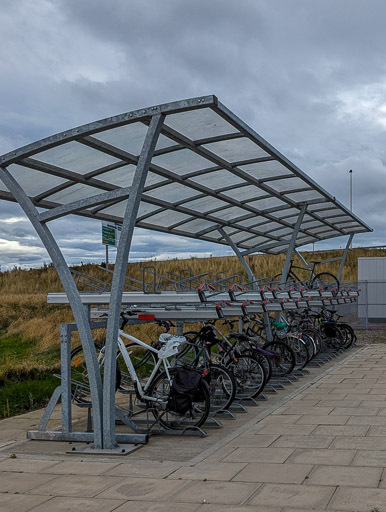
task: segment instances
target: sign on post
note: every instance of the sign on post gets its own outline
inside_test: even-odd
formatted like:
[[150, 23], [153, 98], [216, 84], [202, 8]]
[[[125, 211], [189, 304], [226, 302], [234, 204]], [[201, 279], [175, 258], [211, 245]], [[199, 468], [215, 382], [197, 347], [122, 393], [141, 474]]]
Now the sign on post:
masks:
[[114, 222], [102, 221], [102, 244], [109, 246], [118, 246], [119, 239], [122, 226]]

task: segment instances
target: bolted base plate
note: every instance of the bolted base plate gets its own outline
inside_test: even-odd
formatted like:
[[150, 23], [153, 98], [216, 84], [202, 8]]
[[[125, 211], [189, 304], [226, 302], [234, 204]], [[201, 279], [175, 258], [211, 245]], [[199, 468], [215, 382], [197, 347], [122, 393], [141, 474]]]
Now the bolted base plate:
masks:
[[86, 445], [74, 446], [69, 450], [66, 451], [67, 454], [80, 455], [93, 455], [120, 456], [124, 456], [132, 453], [142, 447], [142, 445], [128, 444], [121, 444], [116, 447], [117, 448], [109, 449], [94, 448], [92, 444], [84, 444]]

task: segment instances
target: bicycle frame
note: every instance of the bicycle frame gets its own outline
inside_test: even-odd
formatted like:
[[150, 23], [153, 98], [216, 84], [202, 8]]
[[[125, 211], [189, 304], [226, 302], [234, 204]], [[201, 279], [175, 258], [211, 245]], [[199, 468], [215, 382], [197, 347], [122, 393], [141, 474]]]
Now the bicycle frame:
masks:
[[[171, 366], [167, 358], [159, 355], [161, 351], [130, 335], [119, 329], [118, 340], [118, 349], [122, 356], [133, 383], [134, 383], [141, 398], [150, 401], [159, 402], [159, 399], [147, 395], [146, 393], [152, 382], [160, 367], [163, 366], [169, 381], [171, 381], [169, 370]], [[133, 342], [137, 345], [153, 352], [158, 356], [158, 360], [154, 368], [145, 385], [146, 386], [142, 386], [130, 357], [130, 352], [128, 352], [122, 339], [122, 337], [127, 339]], [[103, 360], [104, 356], [101, 354], [98, 361], [101, 367], [103, 364]]]
[[308, 282], [311, 282], [315, 275], [315, 268], [319, 263], [320, 262], [315, 262], [312, 264], [312, 268], [301, 267], [293, 264], [293, 261], [291, 261], [287, 276], [287, 278], [290, 276], [294, 278], [295, 278], [295, 280], [299, 282], [303, 282], [305, 280], [300, 279], [293, 270], [294, 268], [306, 271], [309, 273], [309, 277]]

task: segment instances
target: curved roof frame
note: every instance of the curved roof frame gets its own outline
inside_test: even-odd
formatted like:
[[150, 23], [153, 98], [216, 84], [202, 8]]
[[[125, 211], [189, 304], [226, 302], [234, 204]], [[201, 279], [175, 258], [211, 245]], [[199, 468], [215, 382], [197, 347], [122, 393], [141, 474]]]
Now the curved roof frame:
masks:
[[[369, 227], [295, 166], [219, 102], [215, 96], [205, 96], [138, 110], [85, 125], [47, 138], [11, 152], [0, 157], [0, 199], [17, 201], [26, 213], [44, 244], [58, 272], [70, 302], [84, 349], [91, 386], [94, 416], [94, 446], [108, 450], [116, 448], [115, 427], [115, 371], [119, 318], [127, 261], [135, 225], [149, 229], [230, 245], [243, 262], [242, 255], [260, 251], [276, 253], [293, 250], [304, 244], [332, 237], [370, 231]], [[66, 262], [48, 226], [48, 222], [71, 213], [98, 219], [122, 222], [122, 229], [113, 276], [107, 325], [104, 381], [102, 385], [88, 318]], [[252, 279], [253, 274], [244, 260], [244, 268]], [[47, 209], [40, 213], [37, 208]]]
[[[142, 194], [140, 209], [135, 223], [139, 227], [229, 245], [222, 233], [223, 229], [242, 253], [263, 252], [278, 253], [287, 251], [297, 218], [303, 204], [307, 204], [306, 214], [301, 224], [295, 247], [321, 240], [371, 230], [368, 226], [293, 164], [219, 102], [215, 96], [206, 96], [138, 110], [85, 125], [47, 138], [14, 151], [0, 157], [0, 164], [14, 169], [20, 176], [24, 173], [30, 176], [46, 174], [52, 177], [52, 187], [39, 189], [28, 195], [36, 206], [49, 209], [40, 216], [44, 222], [72, 213], [103, 220], [121, 222], [125, 203], [130, 193], [130, 178], [139, 159], [138, 151], [127, 150], [120, 140], [114, 145], [114, 135], [121, 140], [120, 129], [135, 127], [131, 132], [139, 139], [138, 132], [144, 137], [145, 129], [154, 115], [162, 114], [165, 118], [161, 132], [163, 141], [155, 150], [150, 166], [150, 174]], [[74, 150], [84, 160], [81, 147], [93, 159], [86, 172], [68, 158], [68, 153]], [[0, 190], [0, 198], [13, 200], [8, 190]], [[122, 174], [128, 170], [127, 186], [122, 186]], [[114, 182], [114, 175], [120, 179]]]

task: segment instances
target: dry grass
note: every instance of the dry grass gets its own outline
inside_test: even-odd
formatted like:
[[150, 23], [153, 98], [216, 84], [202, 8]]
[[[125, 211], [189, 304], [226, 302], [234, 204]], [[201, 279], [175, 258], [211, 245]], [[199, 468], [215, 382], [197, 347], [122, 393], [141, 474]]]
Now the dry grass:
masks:
[[[47, 292], [63, 291], [54, 267], [45, 264], [44, 268], [28, 270], [16, 269], [10, 272], [0, 273], [0, 328], [6, 336], [14, 336], [26, 340], [32, 340], [37, 343], [37, 349], [43, 351], [55, 346], [59, 346], [59, 327], [61, 323], [73, 321], [73, 316], [69, 306], [47, 306], [46, 297]], [[129, 264], [127, 273], [133, 278], [142, 281], [144, 268], [153, 267], [158, 274], [179, 278], [188, 276], [187, 268], [195, 275], [206, 272], [214, 276], [244, 274], [242, 266], [236, 257], [218, 257], [214, 258], [193, 258], [189, 260], [175, 260]], [[271, 276], [280, 272], [286, 255], [253, 255], [246, 258], [255, 275], [264, 276]], [[386, 250], [357, 249], [349, 250], [342, 280], [357, 280], [357, 257], [386, 256]], [[104, 281], [111, 280], [111, 275], [96, 265], [88, 264], [75, 269]], [[324, 252], [302, 253], [306, 260], [311, 261], [337, 257], [342, 254], [342, 250]], [[139, 337], [147, 338], [149, 326], [139, 326], [134, 329], [130, 328], [130, 332]], [[319, 266], [320, 271], [329, 271], [336, 273], [340, 264], [335, 262]], [[104, 337], [104, 330], [97, 330], [93, 332], [96, 342], [101, 342]], [[146, 279], [151, 280], [151, 275], [145, 272]], [[74, 343], [80, 343], [74, 335]]]

